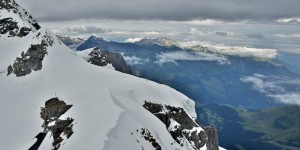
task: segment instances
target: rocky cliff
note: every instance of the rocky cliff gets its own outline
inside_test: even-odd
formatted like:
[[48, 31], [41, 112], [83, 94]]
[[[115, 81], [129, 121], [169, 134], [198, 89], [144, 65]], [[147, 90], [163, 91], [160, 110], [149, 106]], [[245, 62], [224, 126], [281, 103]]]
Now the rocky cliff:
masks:
[[79, 51], [77, 52], [76, 53], [90, 63], [94, 65], [101, 66], [105, 66], [112, 65], [113, 69], [117, 70], [117, 71], [129, 74], [131, 74], [131, 70], [124, 59], [121, 54], [107, 51], [101, 50], [101, 49], [97, 47], [96, 48], [88, 49], [83, 51]]

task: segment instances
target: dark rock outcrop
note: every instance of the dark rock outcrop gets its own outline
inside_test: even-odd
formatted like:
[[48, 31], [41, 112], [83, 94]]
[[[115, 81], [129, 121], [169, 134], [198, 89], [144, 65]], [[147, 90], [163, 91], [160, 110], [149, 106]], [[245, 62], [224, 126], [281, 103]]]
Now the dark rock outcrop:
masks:
[[129, 67], [124, 59], [121, 54], [102, 50], [97, 47], [93, 49], [89, 54], [90, 58], [89, 56], [88, 62], [95, 65], [100, 66], [105, 66], [109, 64], [111, 64], [115, 69], [116, 70], [124, 73], [131, 74], [131, 71]]
[[140, 132], [140, 133], [144, 139], [150, 142], [153, 147], [157, 150], [162, 150], [161, 146], [159, 144], [156, 140], [157, 139], [153, 139], [155, 138], [153, 137], [148, 129], [142, 128]]
[[219, 150], [219, 144], [218, 140], [217, 129], [212, 127], [203, 127], [203, 128], [205, 131], [208, 137], [208, 140], [206, 145], [208, 150]]
[[57, 98], [52, 98], [47, 101], [46, 101], [45, 105], [46, 106], [41, 108], [41, 112], [40, 114], [42, 119], [45, 120], [45, 124], [46, 126], [49, 122], [57, 119], [72, 107], [72, 105], [68, 105], [63, 101], [62, 101]]
[[16, 37], [14, 36], [21, 37], [26, 36], [32, 29], [37, 30], [41, 28], [37, 21], [33, 19], [31, 15], [24, 9], [20, 8], [18, 4], [16, 4], [14, 0], [2, 0], [0, 4], [0, 9], [5, 9], [10, 12], [12, 12], [19, 15], [20, 17], [31, 25], [31, 27], [23, 26], [18, 26], [18, 23], [13, 20], [13, 18], [1, 18], [0, 21], [0, 37], [1, 35], [2, 34], [6, 34], [8, 33], [10, 37]]
[[4, 34], [9, 33], [9, 35], [13, 37], [15, 36], [22, 37], [27, 35], [31, 30], [30, 28], [26, 27], [20, 27], [17, 25], [18, 23], [12, 20], [14, 19], [11, 18], [5, 18], [0, 20], [0, 34]]
[[40, 43], [31, 45], [25, 53], [24, 54], [24, 50], [21, 54], [21, 57], [17, 57], [13, 64], [14, 65], [9, 65], [7, 69], [7, 76], [13, 73], [18, 77], [25, 76], [29, 74], [33, 71], [37, 71], [41, 70], [43, 65], [42, 64], [45, 56], [48, 54], [47, 49], [48, 46], [52, 46], [54, 44], [54, 40], [49, 33], [46, 32], [42, 37], [40, 33], [36, 34], [42, 39]]
[[62, 134], [68, 138], [73, 134], [73, 124], [74, 119], [70, 118], [69, 117], [63, 120], [58, 118], [62, 115], [69, 110], [72, 106], [73, 105], [67, 105], [64, 101], [60, 100], [57, 97], [49, 99], [45, 104], [45, 107], [43, 107], [42, 106], [40, 115], [44, 122], [42, 126], [44, 128], [44, 132], [48, 132], [48, 131], [52, 132], [53, 137], [53, 141], [52, 146], [53, 144], [53, 150], [58, 150], [61, 145], [61, 143], [64, 139], [62, 138]]
[[187, 113], [182, 109], [184, 108], [173, 107], [168, 105], [164, 105], [148, 102], [144, 102], [146, 103], [142, 106], [149, 111], [163, 122], [166, 126], [166, 127], [173, 138], [177, 143], [183, 146], [184, 145], [186, 141], [188, 141], [192, 147], [196, 150], [200, 149], [202, 147], [206, 144], [207, 144], [208, 139], [206, 134], [196, 122], [189, 117]]
[[[0, 4], [0, 10], [6, 10], [12, 14], [16, 14], [21, 20], [22, 18], [22, 23], [16, 22], [16, 18], [8, 17], [4, 18], [0, 18], [0, 36], [5, 35], [9, 37], [23, 37], [28, 35], [33, 30], [38, 30], [41, 28], [39, 25], [26, 10], [22, 8], [13, 0], [2, 0]], [[42, 62], [44, 58], [47, 53], [47, 46], [52, 46], [53, 42], [54, 42], [50, 35], [46, 32], [45, 36], [37, 37], [41, 35], [39, 32], [36, 37], [42, 39], [38, 44], [34, 44], [30, 46], [27, 50], [21, 53], [21, 57], [17, 57], [12, 65], [9, 65], [7, 69], [7, 75], [14, 73], [17, 77], [24, 76], [29, 74], [33, 71], [37, 71], [42, 69]]]
[[2, 0], [0, 4], [0, 8], [3, 9], [13, 9], [14, 8], [11, 3], [12, 3], [13, 0]]
[[47, 53], [47, 49], [45, 48], [49, 45], [44, 41], [43, 40], [40, 44], [32, 45], [31, 46], [27, 51], [26, 53], [22, 52], [21, 55], [21, 57], [17, 57], [14, 63], [7, 68], [8, 74], [6, 75], [11, 75], [9, 74], [14, 73], [17, 77], [24, 76], [31, 73], [33, 71], [31, 70], [37, 71], [42, 69], [42, 62], [44, 58]]

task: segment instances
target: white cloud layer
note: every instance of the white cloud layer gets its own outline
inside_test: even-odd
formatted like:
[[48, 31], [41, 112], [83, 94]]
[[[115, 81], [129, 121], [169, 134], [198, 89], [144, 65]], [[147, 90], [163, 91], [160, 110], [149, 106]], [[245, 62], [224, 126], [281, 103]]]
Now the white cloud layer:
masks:
[[292, 34], [275, 34], [276, 37], [283, 38], [300, 38], [300, 33], [296, 33]]
[[269, 95], [272, 97], [276, 99], [280, 102], [288, 104], [293, 104], [300, 105], [300, 92], [298, 93], [291, 93], [280, 95]]
[[[135, 38], [139, 37], [146, 38], [160, 38], [162, 37], [174, 39], [183, 44], [188, 44], [192, 46], [199, 44], [203, 46], [219, 46], [226, 47], [225, 51], [223, 50], [225, 54], [229, 54], [230, 47], [234, 47], [236, 49], [253, 48], [258, 48], [262, 49], [269, 48], [277, 49], [279, 51], [284, 51], [294, 53], [300, 53], [299, 48], [300, 37], [299, 35], [299, 25], [281, 25], [283, 24], [271, 25], [243, 24], [241, 23], [231, 24], [227, 23], [207, 26], [205, 25], [192, 25], [185, 22], [167, 21], [128, 21], [100, 20], [90, 20], [86, 21], [82, 20], [83, 21], [58, 22], [54, 23], [52, 22], [42, 23], [43, 26], [49, 28], [57, 34], [63, 35], [76, 36], [85, 39], [91, 35], [100, 36], [106, 39], [121, 42], [129, 38]], [[257, 56], [255, 51], [252, 51], [250, 56]], [[243, 51], [244, 54], [249, 53], [249, 49], [245, 49], [248, 51]], [[272, 53], [274, 55], [274, 49]], [[230, 54], [234, 54], [231, 51]], [[266, 54], [264, 50], [264, 54]]]
[[282, 19], [278, 19], [277, 22], [281, 23], [294, 24], [300, 24], [300, 18], [284, 18]]
[[230, 63], [227, 58], [218, 56], [211, 54], [199, 52], [195, 52], [193, 53], [185, 51], [176, 51], [178, 52], [173, 52], [163, 53], [159, 54], [156, 56], [157, 60], [155, 63], [157, 63], [161, 65], [165, 63], [176, 63], [176, 61], [186, 60], [187, 61], [215, 61], [219, 63], [220, 64], [228, 64]]
[[283, 18], [299, 17], [300, 13], [299, 7], [300, 3], [299, 0], [253, 0], [249, 1], [243, 0], [215, 0], [211, 1], [207, 0], [190, 0], [186, 1], [182, 0], [125, 0], [91, 0], [83, 2], [78, 0], [62, 0], [58, 1], [40, 0], [16, 0], [23, 6], [33, 14], [36, 14], [37, 20], [58, 21], [86, 19], [99, 19], [138, 20], [143, 19], [147, 20], [152, 19], [156, 20], [189, 21], [194, 24], [199, 25], [208, 25], [215, 24], [222, 21], [251, 20], [275, 20]]
[[130, 65], [136, 65], [149, 63], [150, 59], [143, 59], [136, 56], [124, 56], [124, 54], [122, 54], [123, 57], [126, 62]]
[[190, 24], [193, 25], [216, 25], [224, 23], [223, 21], [212, 19], [204, 19], [200, 20], [196, 20], [186, 21], [184, 23]]
[[129, 38], [124, 41], [126, 43], [134, 43], [139, 42], [144, 38]]
[[[200, 45], [203, 47], [206, 47], [206, 50], [216, 53], [227, 55], [243, 57], [251, 57], [262, 58], [271, 59], [276, 57], [278, 53], [276, 49], [266, 49], [258, 48], [240, 47], [236, 46], [218, 45], [213, 45], [196, 41], [189, 41], [187, 42], [179, 42], [180, 46], [183, 47], [187, 48], [191, 48], [195, 46]], [[194, 50], [199, 51], [204, 50], [202, 49], [193, 48]]]
[[[300, 80], [289, 79], [279, 78], [261, 75], [262, 74], [255, 74], [252, 76], [247, 76], [240, 79], [243, 82], [252, 84], [253, 89], [254, 89], [270, 97], [274, 98], [274, 100], [278, 102], [287, 104], [300, 105]], [[294, 88], [297, 87], [299, 88]]]

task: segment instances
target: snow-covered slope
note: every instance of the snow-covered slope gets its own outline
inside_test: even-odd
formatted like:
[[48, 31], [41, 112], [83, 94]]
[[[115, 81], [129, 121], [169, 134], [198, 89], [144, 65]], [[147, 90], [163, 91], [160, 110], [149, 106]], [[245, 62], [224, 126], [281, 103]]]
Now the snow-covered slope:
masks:
[[[12, 32], [19, 32], [23, 26], [30, 29], [26, 35], [20, 36], [13, 36], [10, 32], [1, 32], [0, 37], [0, 116], [1, 120], [0, 133], [1, 149], [9, 150], [20, 149], [27, 149], [35, 143], [34, 137], [40, 132], [48, 132], [46, 137], [39, 149], [51, 149], [53, 140], [53, 130], [40, 127], [44, 122], [40, 115], [41, 109], [49, 99], [56, 97], [73, 106], [58, 119], [65, 119], [69, 117], [74, 119], [72, 126], [73, 133], [70, 138], [66, 138], [61, 142], [60, 149], [75, 150], [87, 149], [91, 150], [96, 149], [114, 150], [121, 149], [139, 150], [164, 149], [170, 150], [181, 149], [198, 149], [195, 142], [204, 142], [208, 139], [197, 136], [204, 130], [193, 121], [196, 117], [194, 102], [182, 94], [166, 86], [108, 69], [95, 66], [86, 62], [58, 40], [51, 32], [43, 28], [37, 28], [38, 24], [22, 9], [12, 0], [2, 0], [1, 4], [0, 29], [10, 29], [1, 20], [8, 18], [18, 24], [18, 28], [14, 28]], [[169, 125], [163, 123], [158, 117], [143, 107], [146, 101], [155, 104], [159, 104], [163, 107], [170, 106], [182, 109], [187, 115], [184, 119], [194, 122], [193, 129], [182, 128], [182, 141], [177, 141], [168, 130]], [[174, 113], [169, 110], [164, 110], [164, 113]], [[201, 149], [206, 149], [205, 145], [201, 145]]]

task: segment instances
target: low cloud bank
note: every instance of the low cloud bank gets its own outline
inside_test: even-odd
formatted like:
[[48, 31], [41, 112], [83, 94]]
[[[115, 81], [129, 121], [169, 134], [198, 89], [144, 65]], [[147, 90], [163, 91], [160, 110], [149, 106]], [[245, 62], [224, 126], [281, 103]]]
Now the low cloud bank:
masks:
[[123, 55], [124, 60], [130, 65], [136, 65], [149, 63], [150, 59], [143, 59], [139, 57], [135, 56], [127, 56]]
[[165, 63], [178, 63], [175, 61], [185, 61], [183, 60], [190, 61], [214, 61], [219, 63], [220, 64], [228, 64], [230, 63], [227, 58], [206, 53], [198, 52], [193, 52], [195, 53], [184, 51], [179, 51], [175, 52], [172, 52], [157, 54], [156, 59], [157, 57], [157, 61], [154, 63], [157, 63], [161, 65]]
[[[278, 51], [275, 49], [266, 49], [258, 48], [240, 47], [236, 46], [218, 45], [212, 45], [207, 43], [203, 43], [196, 41], [190, 41], [186, 42], [179, 42], [179, 45], [182, 47], [195, 49], [193, 50], [198, 51], [204, 51], [203, 46], [207, 52], [208, 51], [215, 53], [227, 55], [245, 57], [252, 57], [270, 59], [274, 58], [278, 55]], [[201, 48], [199, 50], [199, 47], [203, 47]]]
[[247, 76], [240, 79], [243, 82], [252, 84], [253, 89], [254, 89], [270, 97], [274, 98], [275, 101], [281, 103], [297, 105], [300, 105], [300, 80], [290, 79], [280, 78], [276, 77], [266, 76], [259, 74], [255, 74], [252, 76]]

